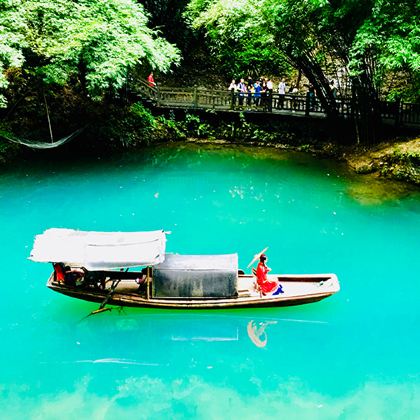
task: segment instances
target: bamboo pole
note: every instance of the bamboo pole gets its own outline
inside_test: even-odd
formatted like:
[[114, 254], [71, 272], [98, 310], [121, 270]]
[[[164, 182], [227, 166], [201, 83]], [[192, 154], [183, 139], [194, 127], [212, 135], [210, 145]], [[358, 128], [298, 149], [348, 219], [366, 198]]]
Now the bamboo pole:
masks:
[[45, 92], [43, 92], [43, 96], [46, 109], [48, 125], [49, 125], [49, 129], [50, 133], [51, 143], [53, 143], [53, 136], [51, 124], [49, 113], [49, 111], [45, 95]]
[[150, 298], [150, 267], [147, 267], [146, 276], [146, 299], [149, 300]]

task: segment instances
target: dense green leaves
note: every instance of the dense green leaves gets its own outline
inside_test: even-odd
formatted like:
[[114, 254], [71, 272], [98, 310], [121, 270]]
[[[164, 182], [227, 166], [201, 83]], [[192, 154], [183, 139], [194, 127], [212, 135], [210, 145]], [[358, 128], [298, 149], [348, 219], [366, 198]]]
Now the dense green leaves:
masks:
[[[69, 112], [70, 108], [77, 110], [81, 103], [94, 105], [91, 100], [121, 98], [122, 88], [135, 83], [135, 75], [145, 76], [150, 69], [165, 71], [180, 61], [179, 47], [185, 54], [186, 83], [191, 83], [189, 75], [197, 70], [211, 81], [214, 72], [228, 77], [271, 76], [290, 77], [294, 68], [306, 77], [304, 83], [313, 84], [319, 100], [329, 115], [335, 117], [340, 104], [331, 85], [331, 78], [338, 82], [338, 94], [354, 98], [354, 107], [360, 107], [354, 115], [364, 115], [367, 126], [379, 116], [381, 98], [420, 101], [420, 30], [418, 25], [419, 1], [415, 0], [159, 0], [0, 0], [0, 106], [6, 106], [5, 96], [10, 99], [11, 110], [30, 121], [37, 121], [36, 114], [45, 92], [56, 114], [79, 115]], [[63, 105], [59, 112], [57, 106], [61, 101]], [[166, 41], [178, 42], [178, 47]], [[184, 83], [180, 78], [175, 83]]]
[[420, 29], [418, 25], [418, 17], [420, 13], [419, 4], [412, 0], [404, 0], [397, 2], [382, 0], [377, 0], [372, 8], [370, 16], [366, 19], [358, 29], [350, 53], [350, 68], [353, 75], [359, 75], [368, 66], [373, 74], [373, 81], [379, 90], [387, 85], [396, 75], [400, 78], [410, 79], [418, 75], [420, 68]]
[[330, 78], [339, 79], [341, 94], [350, 94], [347, 89], [353, 86], [353, 94], [359, 97], [375, 98], [382, 94], [393, 72], [401, 72], [400, 77], [415, 81], [419, 70], [419, 46], [420, 40], [418, 22], [420, 12], [417, 0], [391, 1], [387, 0], [245, 0], [191, 0], [187, 15], [193, 27], [205, 31], [215, 51], [225, 60], [242, 54], [249, 61], [253, 60], [250, 52], [255, 51], [268, 68], [274, 62], [286, 61], [303, 72], [311, 84], [315, 86], [318, 95], [324, 106], [334, 112], [334, 101], [329, 84]]
[[276, 47], [273, 33], [269, 29], [273, 21], [270, 10], [264, 7], [264, 0], [237, 0], [233, 1], [225, 0], [214, 1], [202, 0], [192, 0], [189, 5], [185, 16], [193, 27], [198, 30], [205, 30], [214, 54], [218, 57], [221, 63], [232, 76], [243, 75], [279, 74], [290, 71], [282, 50]]
[[[1, 0], [0, 3], [0, 89], [7, 87], [7, 80], [5, 74], [5, 69], [12, 67], [18, 67], [23, 64], [24, 59], [22, 51], [22, 48], [26, 46], [24, 35], [26, 28], [24, 20], [21, 16], [15, 2], [11, 0]], [[5, 98], [0, 94], [0, 107], [5, 106]]]
[[10, 67], [21, 67], [29, 74], [40, 77], [47, 83], [65, 84], [71, 81], [79, 85], [93, 98], [99, 99], [106, 93], [121, 88], [126, 81], [129, 70], [144, 65], [167, 72], [171, 64], [179, 62], [179, 54], [177, 48], [160, 37], [158, 33], [147, 27], [148, 19], [142, 6], [131, 0], [24, 0], [19, 2], [4, 0], [1, 4], [0, 25], [0, 63], [3, 67], [0, 80], [0, 88], [5, 86], [4, 70]]

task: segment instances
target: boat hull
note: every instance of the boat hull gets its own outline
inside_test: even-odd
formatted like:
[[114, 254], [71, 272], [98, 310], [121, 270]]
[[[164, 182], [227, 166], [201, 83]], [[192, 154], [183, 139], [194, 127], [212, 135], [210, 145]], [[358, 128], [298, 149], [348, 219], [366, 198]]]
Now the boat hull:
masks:
[[[166, 309], [231, 309], [229, 308], [291, 306], [317, 302], [330, 296], [339, 291], [339, 284], [337, 278], [334, 274], [324, 274], [320, 275], [302, 275], [276, 276], [286, 290], [296, 290], [275, 296], [262, 296], [257, 293], [246, 295], [240, 293], [238, 297], [234, 298], [147, 298], [135, 292], [126, 291], [121, 292], [117, 289], [107, 301], [108, 305], [132, 307], [146, 307]], [[88, 290], [81, 288], [67, 286], [53, 282], [51, 277], [46, 285], [55, 291], [68, 296], [88, 301], [102, 303], [107, 298], [108, 292], [96, 289]], [[252, 279], [252, 276], [242, 276], [246, 279]]]

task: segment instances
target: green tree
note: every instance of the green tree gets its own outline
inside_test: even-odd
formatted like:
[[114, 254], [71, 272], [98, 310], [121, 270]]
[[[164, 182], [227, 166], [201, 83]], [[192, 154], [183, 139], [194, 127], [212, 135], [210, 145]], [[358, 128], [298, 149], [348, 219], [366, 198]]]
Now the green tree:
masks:
[[377, 0], [372, 7], [370, 15], [363, 22], [357, 30], [355, 37], [350, 50], [350, 61], [349, 66], [353, 76], [357, 79], [360, 74], [367, 73], [371, 75], [371, 82], [375, 90], [392, 99], [397, 95], [404, 96], [405, 92], [401, 88], [405, 86], [408, 93], [407, 100], [420, 101], [420, 81], [419, 77], [420, 63], [420, 28], [418, 24], [418, 17], [420, 13], [420, 2], [412, 0], [401, 0], [397, 2], [381, 0]]
[[221, 56], [235, 48], [240, 51], [244, 49], [251, 39], [261, 42], [264, 47], [263, 57], [267, 57], [267, 66], [271, 63], [269, 58], [283, 59], [303, 73], [315, 88], [319, 99], [329, 116], [336, 117], [337, 104], [330, 86], [330, 79], [340, 73], [346, 75], [347, 79], [341, 86], [343, 95], [349, 87], [354, 101], [365, 118], [366, 138], [375, 138], [375, 127], [378, 121], [381, 94], [392, 72], [398, 71], [405, 75], [411, 74], [418, 91], [419, 33], [417, 20], [419, 15], [419, 1], [411, 0], [392, 1], [388, 0], [369, 0], [363, 1], [347, 0], [192, 0], [189, 5], [187, 15], [193, 27], [205, 31], [211, 43]]
[[188, 6], [185, 16], [190, 25], [197, 30], [204, 30], [209, 40], [212, 54], [216, 56], [225, 72], [232, 76], [243, 75], [251, 75], [256, 76], [269, 73], [283, 75], [291, 70], [283, 51], [275, 46], [273, 34], [268, 30], [267, 26], [272, 18], [267, 19], [266, 12], [263, 7], [263, 1], [259, 0], [214, 1], [204, 0], [192, 0]]
[[148, 27], [148, 18], [142, 6], [131, 0], [25, 0], [18, 2], [7, 0], [1, 4], [3, 9], [0, 18], [0, 62], [3, 68], [0, 88], [5, 86], [6, 82], [4, 71], [12, 67], [20, 67], [27, 76], [40, 79], [46, 84], [66, 84], [79, 85], [85, 93], [94, 99], [100, 99], [106, 94], [117, 91], [125, 84], [131, 70], [144, 66], [167, 72], [172, 64], [179, 62], [179, 53], [177, 48], [158, 35], [160, 34]]
[[[4, 0], [0, 2], [0, 91], [8, 86], [8, 81], [6, 75], [6, 70], [12, 67], [20, 67], [24, 61], [24, 57], [21, 49], [27, 46], [24, 37], [26, 29], [25, 21], [21, 15], [16, 3], [11, 0]], [[0, 107], [6, 106], [6, 101], [4, 96], [0, 93]]]

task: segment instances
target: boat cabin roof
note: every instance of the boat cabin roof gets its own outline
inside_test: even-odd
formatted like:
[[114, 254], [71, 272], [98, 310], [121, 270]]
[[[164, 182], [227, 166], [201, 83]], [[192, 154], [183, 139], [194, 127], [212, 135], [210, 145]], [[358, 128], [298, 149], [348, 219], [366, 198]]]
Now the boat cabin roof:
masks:
[[162, 230], [143, 232], [106, 232], [82, 231], [70, 229], [53, 228], [47, 230], [42, 234], [36, 236], [29, 259], [39, 262], [64, 262], [82, 266], [89, 270], [104, 270], [120, 268], [155, 265], [165, 261], [166, 233]]

